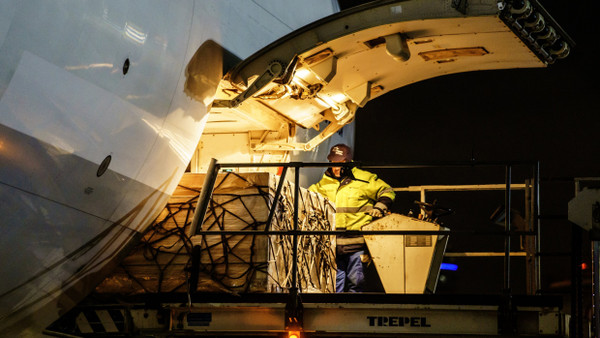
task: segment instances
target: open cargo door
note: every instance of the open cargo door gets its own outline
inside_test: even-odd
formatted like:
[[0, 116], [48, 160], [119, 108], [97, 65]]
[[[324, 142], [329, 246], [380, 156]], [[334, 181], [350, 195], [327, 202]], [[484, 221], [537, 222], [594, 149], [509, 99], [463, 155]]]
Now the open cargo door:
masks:
[[[310, 151], [353, 120], [357, 108], [378, 97], [397, 88], [442, 75], [471, 71], [516, 68], [544, 67], [568, 55], [572, 42], [546, 11], [536, 2], [524, 0], [514, 1], [480, 0], [476, 2], [464, 0], [409, 0], [405, 1], [379, 1], [360, 6], [332, 15], [300, 29], [276, 41], [240, 63], [228, 72], [220, 83], [203, 138], [224, 134], [242, 136], [241, 141], [248, 153], [263, 154], [284, 154], [294, 150]], [[231, 146], [231, 141], [225, 142], [221, 140], [210, 145], [213, 150], [219, 147]], [[311, 130], [303, 135], [303, 141], [296, 137], [297, 128]], [[400, 106], [393, 113], [402, 114], [404, 109]]]

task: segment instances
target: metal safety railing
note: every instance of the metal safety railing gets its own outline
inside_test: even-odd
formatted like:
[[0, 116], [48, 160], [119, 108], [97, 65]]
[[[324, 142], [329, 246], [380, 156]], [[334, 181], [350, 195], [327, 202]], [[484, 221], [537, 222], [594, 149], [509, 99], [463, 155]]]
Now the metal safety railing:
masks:
[[[538, 268], [539, 264], [538, 260], [540, 255], [531, 244], [537, 243], [538, 238], [531, 229], [529, 230], [513, 231], [510, 233], [521, 235], [521, 251], [510, 251], [509, 255], [512, 257], [527, 257], [527, 294], [536, 294], [539, 290], [540, 282]], [[506, 191], [507, 187], [506, 184], [461, 184], [459, 185], [429, 185], [413, 186], [394, 188], [395, 193], [419, 193], [421, 204], [427, 204], [427, 193], [436, 192], [471, 192], [494, 191]], [[532, 210], [534, 206], [531, 197], [534, 186], [529, 179], [526, 183], [510, 185], [511, 191], [522, 191], [525, 195], [525, 220], [527, 227], [532, 228]], [[471, 258], [480, 257], [502, 257], [506, 255], [506, 252], [484, 252], [454, 251], [444, 253], [444, 257], [467, 257]], [[505, 208], [501, 205], [490, 218], [500, 218], [500, 222], [505, 217], [504, 212]], [[534, 258], [531, 263], [528, 258]], [[425, 212], [422, 207], [421, 214]], [[490, 232], [484, 232], [484, 234], [490, 234]], [[499, 232], [501, 235], [505, 232]]]
[[[292, 254], [292, 291], [297, 293], [297, 242], [298, 236], [307, 235], [334, 235], [349, 234], [342, 230], [316, 231], [298, 230], [298, 204], [300, 188], [300, 184], [295, 184], [294, 199], [294, 217], [292, 230], [271, 230], [271, 223], [277, 207], [275, 203], [270, 207], [268, 218], [264, 230], [199, 230], [199, 224], [204, 218], [218, 172], [222, 169], [231, 168], [265, 168], [282, 167], [281, 174], [273, 200], [277, 202], [289, 168], [294, 168], [294, 182], [300, 182], [300, 173], [302, 168], [351, 167], [359, 167], [365, 169], [409, 169], [455, 167], [505, 167], [505, 181], [504, 185], [505, 197], [504, 231], [466, 231], [442, 229], [438, 231], [426, 230], [365, 230], [356, 232], [365, 235], [418, 235], [445, 234], [453, 236], [474, 235], [504, 236], [504, 274], [503, 293], [511, 294], [511, 239], [512, 235], [532, 236], [535, 240], [535, 268], [536, 272], [535, 285], [540, 286], [539, 223], [539, 162], [453, 162], [415, 163], [392, 165], [364, 165], [359, 162], [341, 163], [318, 162], [260, 163], [218, 163], [213, 159], [208, 170], [204, 185], [196, 207], [191, 228], [191, 235], [284, 235], [293, 237]], [[531, 213], [530, 217], [532, 228], [528, 230], [512, 230], [511, 211], [513, 186], [512, 179], [512, 171], [514, 166], [529, 166], [531, 170]], [[524, 188], [518, 184], [517, 189]]]
[[[378, 318], [370, 312], [376, 309], [394, 309], [382, 312], [383, 318], [400, 318], [399, 309], [403, 309], [408, 313], [415, 310], [429, 309], [430, 305], [442, 305], [440, 311], [448, 311], [450, 305], [457, 305], [451, 309], [472, 312], [482, 312], [480, 307], [485, 306], [486, 316], [491, 318], [491, 332], [500, 334], [517, 335], [525, 318], [535, 320], [527, 323], [527, 327], [536, 330], [535, 317], [523, 312], [536, 308], [540, 315], [539, 325], [552, 317], [556, 322], [556, 334], [562, 327], [563, 317], [559, 317], [561, 304], [553, 297], [526, 297], [518, 293], [522, 286], [519, 278], [520, 261], [514, 236], [521, 236], [534, 239], [534, 250], [527, 253], [527, 260], [534, 256], [537, 272], [535, 283], [539, 283], [540, 258], [545, 257], [539, 250], [540, 213], [539, 204], [539, 164], [535, 162], [444, 162], [420, 164], [380, 165], [365, 165], [358, 162], [340, 163], [222, 163], [212, 160], [207, 175], [191, 175], [180, 183], [181, 190], [176, 196], [165, 220], [180, 212], [181, 219], [175, 222], [176, 236], [185, 242], [180, 261], [185, 273], [177, 281], [177, 286], [161, 294], [160, 277], [158, 290], [150, 299], [154, 302], [165, 302], [169, 304], [171, 318], [176, 325], [168, 330], [195, 330], [207, 333], [206, 320], [213, 315], [216, 324], [218, 313], [228, 313], [232, 309], [242, 308], [252, 321], [256, 316], [256, 308], [267, 309], [285, 321], [285, 330], [292, 332], [311, 331], [315, 326], [313, 320], [315, 312], [322, 317], [323, 304], [331, 305], [333, 310], [340, 310], [339, 318], [343, 318], [339, 327], [346, 330], [347, 314], [358, 309], [366, 310], [359, 314], [365, 318]], [[368, 227], [354, 233], [364, 235], [408, 235], [392, 237], [392, 242], [404, 241], [396, 247], [408, 248], [409, 235], [429, 235], [430, 243], [435, 241], [435, 237], [459, 236], [486, 235], [499, 241], [486, 240], [485, 246], [476, 246], [484, 250], [489, 249], [488, 244], [494, 245], [495, 254], [486, 256], [497, 257], [492, 271], [497, 273], [492, 293], [474, 294], [449, 294], [444, 292], [434, 295], [405, 295], [403, 291], [382, 293], [370, 292], [354, 295], [313, 293], [323, 285], [309, 284], [303, 276], [307, 265], [303, 258], [307, 253], [305, 243], [326, 243], [333, 246], [333, 238], [321, 241], [314, 239], [326, 236], [349, 235], [347, 230], [311, 230], [319, 228], [307, 226], [307, 218], [318, 219], [320, 228], [332, 229], [331, 219], [333, 209], [330, 203], [319, 197], [317, 204], [312, 200], [307, 201], [307, 196], [317, 199], [313, 194], [306, 194], [299, 182], [305, 168], [360, 167], [384, 176], [378, 169], [391, 170], [413, 169], [419, 172], [419, 176], [423, 178], [421, 168], [440, 168], [452, 178], [449, 168], [495, 167], [492, 178], [505, 179], [504, 184], [482, 185], [431, 185], [394, 188], [396, 192], [420, 193], [421, 201], [443, 195], [429, 192], [494, 190], [498, 192], [487, 194], [485, 202], [501, 203], [503, 191], [505, 205], [504, 228], [490, 231], [479, 228], [460, 227], [461, 222], [455, 222], [456, 226], [448, 225], [451, 229], [444, 228], [430, 213], [427, 217], [439, 226], [439, 230], [368, 230], [376, 227]], [[522, 191], [529, 195], [525, 199], [528, 227], [523, 229], [511, 216], [513, 204], [520, 204]], [[256, 173], [249, 168], [280, 168], [278, 175], [239, 175], [243, 172]], [[283, 282], [274, 280], [280, 277], [279, 270], [272, 275], [271, 264], [278, 265], [281, 251], [285, 251]], [[244, 260], [247, 249], [261, 249], [260, 258], [255, 260], [250, 256], [250, 264]], [[199, 282], [198, 278], [209, 278], [223, 287], [213, 295], [214, 289], [206, 288], [206, 279]], [[229, 255], [232, 265], [239, 264], [243, 266], [245, 276], [250, 276], [243, 282], [237, 266], [230, 269], [224, 256]], [[409, 216], [396, 217], [416, 227], [427, 225]], [[249, 196], [250, 203], [228, 204], [233, 200], [238, 201], [239, 196]], [[467, 204], [468, 218], [481, 213], [470, 214], [471, 200], [467, 198], [457, 203]], [[257, 282], [259, 292], [253, 295], [253, 290], [245, 286]], [[500, 287], [500, 259], [502, 259], [504, 278]], [[433, 323], [433, 317], [423, 318], [423, 323]], [[229, 215], [232, 223], [225, 223], [224, 214]], [[162, 247], [166, 243], [172, 245], [173, 241], [168, 240], [157, 244]], [[251, 280], [257, 270], [260, 274], [260, 279]], [[328, 273], [334, 272], [332, 264], [326, 266]], [[231, 275], [237, 284], [227, 284]], [[255, 210], [255, 214], [245, 218], [245, 214]], [[240, 238], [252, 240], [242, 245]], [[231, 321], [229, 315], [218, 320]], [[223, 307], [214, 313], [215, 304]], [[405, 197], [396, 195], [396, 203]], [[255, 238], [261, 239], [260, 245], [255, 245]], [[525, 184], [513, 183], [524, 178]], [[467, 247], [455, 246], [456, 252]], [[431, 292], [434, 288], [425, 288], [425, 293]], [[270, 284], [265, 288], [265, 275]], [[277, 243], [276, 251], [271, 247], [272, 243]], [[186, 294], [189, 306], [184, 306]], [[222, 294], [225, 287], [230, 295]], [[332, 334], [337, 328], [323, 333]], [[284, 246], [280, 244], [283, 237], [286, 241]], [[499, 249], [501, 240], [505, 250]], [[170, 253], [181, 251], [175, 247]], [[439, 272], [439, 265], [431, 269]], [[175, 270], [164, 270], [166, 275]], [[168, 223], [162, 219], [156, 224]], [[282, 330], [280, 321], [276, 330]], [[305, 212], [314, 208], [316, 213]], [[468, 238], [464, 243], [475, 242]], [[455, 313], [450, 313], [451, 318], [456, 318]], [[373, 324], [366, 328], [373, 331]], [[319, 208], [325, 208], [327, 212], [321, 212]], [[215, 332], [222, 330], [216, 325]], [[580, 324], [576, 331], [582, 332]], [[493, 223], [499, 224], [498, 219], [494, 219]], [[162, 261], [171, 260], [172, 255]], [[263, 261], [264, 254], [269, 262]], [[233, 251], [236, 247], [244, 250]], [[167, 227], [158, 227], [159, 231]], [[313, 249], [308, 255], [317, 251]], [[326, 285], [331, 286], [328, 279]], [[232, 228], [243, 230], [228, 230]]]

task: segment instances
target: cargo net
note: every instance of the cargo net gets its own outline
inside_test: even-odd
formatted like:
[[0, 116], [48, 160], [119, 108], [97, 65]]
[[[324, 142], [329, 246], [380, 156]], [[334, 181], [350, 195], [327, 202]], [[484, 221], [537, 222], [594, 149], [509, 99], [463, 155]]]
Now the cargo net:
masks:
[[[96, 292], [128, 294], [195, 291], [190, 289], [192, 253], [199, 254], [200, 262], [196, 292], [227, 292], [240, 293], [263, 292], [284, 292], [292, 286], [292, 249], [293, 237], [285, 235], [222, 234], [218, 231], [265, 230], [269, 209], [273, 203], [279, 177], [265, 173], [249, 173], [239, 174], [230, 172], [219, 175], [200, 230], [216, 233], [190, 236], [190, 227], [203, 181], [204, 174], [186, 174], [165, 208], [145, 235], [140, 243], [113, 273], [97, 288]], [[333, 292], [335, 288], [335, 238], [330, 235], [307, 235], [298, 237], [297, 266], [298, 287], [304, 292]], [[334, 230], [334, 209], [328, 200], [301, 187], [299, 197], [298, 230]], [[277, 202], [270, 230], [292, 230], [294, 226], [294, 185], [286, 181]]]

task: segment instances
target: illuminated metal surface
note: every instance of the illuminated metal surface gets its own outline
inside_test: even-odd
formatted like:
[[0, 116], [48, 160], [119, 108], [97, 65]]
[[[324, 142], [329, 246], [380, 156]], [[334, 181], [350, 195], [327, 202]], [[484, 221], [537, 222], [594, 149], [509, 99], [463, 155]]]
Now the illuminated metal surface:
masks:
[[[332, 12], [333, 2], [318, 2], [300, 11], [290, 11], [290, 4], [265, 1], [182, 1], [174, 3], [155, 0], [141, 1], [108, 1], [52, 2], [28, 0], [0, 2], [0, 132], [0, 213], [2, 220], [1, 257], [15, 257], [0, 264], [0, 333], [16, 335], [28, 331], [35, 335], [62, 311], [71, 307], [96, 285], [106, 265], [114, 262], [130, 240], [138, 236], [162, 208], [189, 162], [203, 130], [208, 102], [192, 100], [184, 93], [185, 67], [198, 48], [207, 40], [215, 41], [242, 58], [292, 30]], [[97, 176], [100, 164], [109, 155], [112, 159], [103, 175]], [[17, 324], [9, 334], [5, 329]]]

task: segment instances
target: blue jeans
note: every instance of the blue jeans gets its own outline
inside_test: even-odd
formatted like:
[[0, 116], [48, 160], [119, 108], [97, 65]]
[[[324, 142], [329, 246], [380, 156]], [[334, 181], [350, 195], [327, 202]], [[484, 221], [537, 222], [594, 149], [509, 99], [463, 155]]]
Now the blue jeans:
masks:
[[336, 259], [337, 268], [336, 281], [336, 292], [362, 292], [365, 281], [363, 269], [363, 264], [360, 256], [365, 254], [365, 250], [349, 254], [339, 255]]

